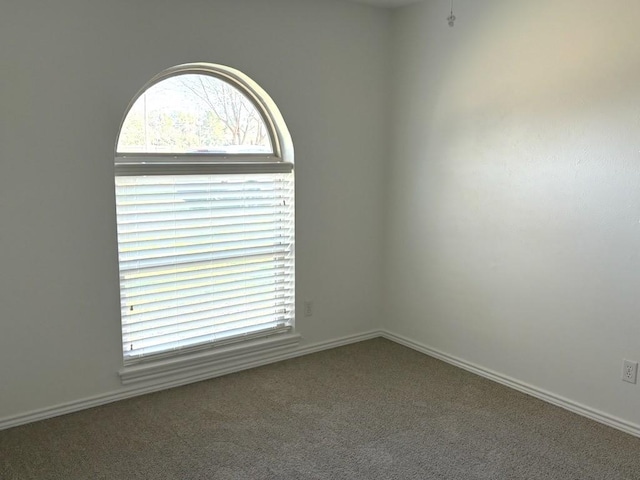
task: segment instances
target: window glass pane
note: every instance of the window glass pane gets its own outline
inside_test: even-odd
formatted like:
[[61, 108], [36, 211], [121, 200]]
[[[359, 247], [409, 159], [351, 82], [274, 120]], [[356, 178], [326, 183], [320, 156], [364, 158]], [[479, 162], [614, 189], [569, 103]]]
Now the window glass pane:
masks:
[[175, 153], [268, 154], [273, 153], [270, 137], [263, 118], [252, 102], [234, 86], [213, 76], [198, 74], [183, 74], [166, 79], [154, 85], [138, 98], [128, 113], [122, 127], [117, 149], [118, 153]]

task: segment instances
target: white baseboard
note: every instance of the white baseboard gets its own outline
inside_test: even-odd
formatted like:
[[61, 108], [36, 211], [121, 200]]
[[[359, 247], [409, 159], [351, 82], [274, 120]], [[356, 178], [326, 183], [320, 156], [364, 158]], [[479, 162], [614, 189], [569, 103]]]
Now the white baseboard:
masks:
[[388, 331], [383, 330], [380, 335], [387, 339], [448, 363], [511, 388], [562, 408], [595, 421], [640, 438], [640, 425], [635, 424], [613, 416], [544, 390], [474, 364], [447, 354], [425, 345]]
[[79, 411], [133, 397], [204, 380], [309, 354], [379, 337], [382, 337], [486, 378], [572, 412], [640, 438], [640, 425], [634, 424], [544, 390], [439, 351], [433, 348], [385, 330], [374, 330], [366, 333], [352, 335], [285, 351], [268, 352], [260, 358], [252, 357], [244, 361], [240, 360], [226, 365], [220, 365], [208, 372], [166, 381], [159, 381], [150, 385], [126, 387], [118, 391], [83, 399], [0, 419], [0, 430]]
[[233, 361], [216, 365], [207, 371], [189, 375], [185, 374], [179, 378], [163, 379], [143, 385], [126, 386], [117, 391], [90, 397], [0, 419], [0, 430], [6, 429], [33, 422], [55, 417], [145, 394], [193, 383], [240, 371], [273, 363], [374, 338], [379, 337], [382, 333], [378, 330], [362, 333], [300, 347], [296, 347], [286, 350], [268, 351], [260, 356], [253, 355], [246, 358], [238, 358]]

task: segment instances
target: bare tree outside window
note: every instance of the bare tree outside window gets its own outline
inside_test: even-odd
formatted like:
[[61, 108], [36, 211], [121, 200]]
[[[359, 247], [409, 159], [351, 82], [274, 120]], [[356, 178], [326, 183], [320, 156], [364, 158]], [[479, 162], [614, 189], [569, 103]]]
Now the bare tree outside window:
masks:
[[260, 113], [249, 99], [233, 86], [213, 76], [189, 74], [167, 79], [147, 90], [133, 105], [122, 128], [118, 148], [120, 152], [175, 153], [271, 153], [272, 149], [266, 125]]

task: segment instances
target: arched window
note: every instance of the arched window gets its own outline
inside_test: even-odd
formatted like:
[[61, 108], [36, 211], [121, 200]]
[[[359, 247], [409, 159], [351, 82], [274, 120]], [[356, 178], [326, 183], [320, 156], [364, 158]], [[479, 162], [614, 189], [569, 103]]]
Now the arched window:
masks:
[[290, 331], [294, 321], [294, 201], [293, 148], [286, 126], [276, 106], [267, 94], [244, 74], [227, 67], [205, 64], [179, 65], [156, 76], [135, 97], [123, 120], [116, 148], [115, 169], [123, 354], [125, 364]]

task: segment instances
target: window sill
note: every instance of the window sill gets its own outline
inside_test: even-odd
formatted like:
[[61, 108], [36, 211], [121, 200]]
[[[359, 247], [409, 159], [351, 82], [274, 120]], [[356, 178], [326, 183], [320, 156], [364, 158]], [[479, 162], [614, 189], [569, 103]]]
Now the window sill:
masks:
[[136, 383], [179, 378], [201, 377], [205, 374], [210, 377], [221, 375], [266, 363], [272, 356], [275, 361], [278, 355], [298, 345], [301, 339], [300, 334], [288, 333], [246, 342], [217, 347], [206, 350], [124, 367], [118, 372], [121, 379], [122, 384], [127, 385]]

